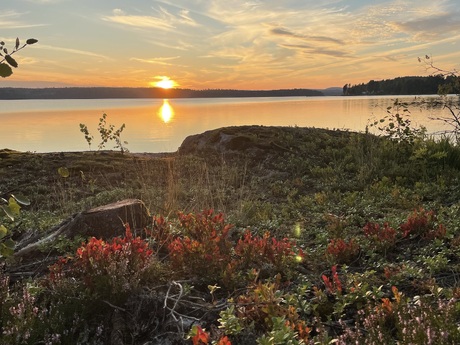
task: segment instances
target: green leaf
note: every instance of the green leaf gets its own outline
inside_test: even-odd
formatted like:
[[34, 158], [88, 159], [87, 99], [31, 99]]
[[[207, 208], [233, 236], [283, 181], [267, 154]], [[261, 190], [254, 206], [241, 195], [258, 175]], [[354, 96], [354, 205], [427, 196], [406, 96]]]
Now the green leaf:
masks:
[[59, 169], [58, 167], [58, 172], [61, 177], [66, 178], [70, 176], [70, 174], [69, 170], [65, 167], [60, 167]]
[[25, 197], [21, 195], [15, 195], [11, 194], [11, 198], [12, 196], [19, 204], [27, 206], [31, 204], [30, 200]]
[[9, 248], [14, 249], [15, 245], [15, 241], [11, 240], [13, 239], [8, 239], [4, 242], [3, 243], [4, 245]]
[[10, 56], [11, 55], [6, 55], [5, 58], [6, 61], [13, 67], [17, 68], [18, 66], [18, 64], [15, 59]]
[[0, 76], [3, 78], [9, 77], [13, 72], [10, 66], [4, 63], [0, 63]]
[[7, 228], [3, 225], [0, 225], [0, 239], [4, 238], [8, 233], [8, 232]]
[[26, 44], [31, 45], [36, 43], [39, 41], [36, 39], [31, 38], [27, 40], [26, 43]]
[[19, 215], [20, 211], [20, 206], [13, 197], [10, 197], [8, 201], [8, 207], [14, 216], [15, 215]]
[[20, 42], [19, 38], [16, 38], [16, 42], [15, 47], [16, 50], [19, 48]]
[[10, 208], [3, 205], [1, 205], [0, 208], [3, 210], [7, 217], [9, 217], [13, 222], [14, 220], [14, 215], [11, 211]]
[[14, 253], [14, 241], [11, 241], [13, 242], [13, 246], [11, 246], [11, 242], [8, 242], [12, 240], [8, 240], [4, 242], [6, 243], [0, 243], [0, 256], [5, 257], [11, 257]]

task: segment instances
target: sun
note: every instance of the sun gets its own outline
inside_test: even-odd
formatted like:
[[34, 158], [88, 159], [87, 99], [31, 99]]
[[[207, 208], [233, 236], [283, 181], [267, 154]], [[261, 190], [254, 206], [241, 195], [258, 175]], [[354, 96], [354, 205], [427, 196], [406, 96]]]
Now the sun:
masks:
[[161, 88], [165, 89], [169, 89], [173, 88], [177, 86], [177, 83], [173, 80], [172, 80], [168, 77], [162, 76], [160, 81], [150, 83], [152, 86]]

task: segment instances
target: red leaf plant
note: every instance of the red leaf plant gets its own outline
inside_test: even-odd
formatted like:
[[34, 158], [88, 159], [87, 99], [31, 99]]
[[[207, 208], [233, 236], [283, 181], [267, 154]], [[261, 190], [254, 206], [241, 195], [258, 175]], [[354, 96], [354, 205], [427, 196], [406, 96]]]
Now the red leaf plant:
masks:
[[331, 239], [328, 245], [326, 250], [326, 254], [333, 262], [343, 264], [348, 264], [352, 262], [356, 258], [359, 253], [360, 248], [358, 244], [352, 239], [347, 241], [343, 239], [340, 238], [336, 239]]
[[149, 264], [153, 252], [149, 247], [147, 243], [139, 237], [133, 237], [129, 225], [126, 225], [126, 230], [125, 237], [115, 237], [110, 241], [106, 241], [92, 237], [89, 241], [76, 250], [76, 255], [67, 271], [63, 271], [68, 259], [61, 259], [54, 265], [50, 267], [50, 279], [55, 282], [60, 279], [66, 277], [71, 277], [83, 282], [90, 292], [110, 295], [127, 292], [137, 287], [143, 272]]
[[376, 223], [368, 222], [363, 228], [364, 233], [366, 237], [370, 240], [372, 245], [376, 249], [385, 251], [389, 249], [394, 246], [397, 236], [397, 231], [393, 228], [386, 222], [381, 226]]
[[400, 225], [400, 230], [401, 228], [403, 238], [420, 235], [422, 238], [427, 239], [441, 238], [445, 237], [446, 233], [445, 227], [441, 224], [437, 224], [437, 217], [434, 211], [428, 211], [422, 208], [413, 211], [408, 217], [406, 222]]
[[232, 225], [226, 224], [222, 213], [214, 215], [212, 209], [198, 214], [179, 214], [180, 225], [183, 235], [175, 238], [168, 246], [172, 267], [184, 274], [196, 275], [198, 273], [201, 278], [217, 280], [224, 284], [234, 282], [237, 275], [250, 269], [260, 268], [269, 264], [275, 269], [275, 273], [286, 273], [288, 268], [296, 263], [296, 259], [304, 256], [302, 250], [297, 248], [293, 242], [285, 238], [281, 240], [274, 239], [267, 231], [263, 237], [254, 236], [247, 230], [236, 245], [231, 240], [229, 234]]
[[[179, 214], [179, 220], [183, 236], [177, 237], [168, 245], [168, 250], [170, 254], [171, 262], [174, 269], [193, 274], [199, 272], [202, 277], [220, 277], [231, 259], [231, 249], [232, 245], [228, 233], [232, 226], [224, 223], [224, 218], [222, 213], [214, 215], [212, 209], [198, 214]], [[189, 268], [193, 268], [193, 272], [190, 272]]]
[[337, 265], [333, 265], [331, 269], [331, 278], [323, 274], [322, 279], [325, 285], [326, 289], [327, 292], [333, 294], [337, 293], [341, 294], [343, 289], [342, 286], [339, 276], [337, 272]]
[[242, 239], [240, 239], [235, 247], [235, 253], [239, 258], [238, 264], [244, 268], [256, 267], [260, 267], [265, 263], [271, 263], [277, 271], [277, 273], [281, 273], [292, 264], [295, 262], [296, 256], [305, 257], [303, 252], [300, 248], [296, 248], [296, 243], [286, 238], [279, 240], [271, 236], [269, 232], [265, 232], [264, 237], [253, 236], [250, 231], [247, 230]]
[[189, 334], [192, 341], [193, 345], [204, 345], [208, 344], [209, 340], [209, 334], [198, 325], [194, 325], [191, 329]]

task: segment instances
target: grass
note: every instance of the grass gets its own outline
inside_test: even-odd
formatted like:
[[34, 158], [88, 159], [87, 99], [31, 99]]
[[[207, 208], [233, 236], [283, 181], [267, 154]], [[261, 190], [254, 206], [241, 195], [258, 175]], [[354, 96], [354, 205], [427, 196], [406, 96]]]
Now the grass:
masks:
[[[0, 192], [21, 192], [34, 202], [8, 227], [15, 235], [46, 230], [76, 212], [126, 198], [142, 199], [153, 215], [164, 217], [164, 228], [158, 217], [152, 228], [170, 235], [145, 238], [156, 253], [150, 265], [139, 275], [139, 284], [128, 295], [118, 296], [114, 305], [109, 296], [91, 294], [77, 276], [54, 283], [44, 276], [7, 287], [8, 274], [4, 272], [2, 292], [8, 296], [1, 305], [3, 338], [12, 343], [71, 343], [69, 339], [81, 339], [81, 343], [115, 343], [116, 332], [126, 344], [162, 343], [167, 340], [190, 344], [199, 331], [191, 325], [206, 329], [211, 341], [217, 342], [226, 335], [232, 344], [279, 344], [272, 339], [289, 339], [291, 344], [313, 343], [326, 344], [334, 339], [339, 343], [380, 344], [427, 344], [436, 337], [437, 343], [452, 344], [460, 342], [460, 259], [460, 190], [459, 186], [460, 148], [447, 139], [437, 141], [420, 136], [413, 143], [392, 141], [368, 134], [295, 127], [237, 127], [217, 130], [208, 134], [209, 144], [203, 149], [182, 153], [142, 155], [101, 152], [38, 154], [0, 151], [0, 175], [9, 177], [0, 181]], [[254, 271], [240, 263], [235, 273], [226, 266], [216, 266], [205, 275], [195, 271], [186, 255], [181, 262], [182, 268], [174, 267], [167, 246], [171, 239], [182, 239], [187, 231], [176, 212], [196, 214], [208, 209], [225, 213], [225, 223], [234, 224], [227, 237], [218, 240], [234, 249], [222, 256], [222, 261], [238, 258], [238, 242], [249, 228], [251, 235], [295, 242], [294, 251], [306, 254], [294, 264], [289, 257], [276, 260], [277, 264], [251, 259]], [[369, 224], [378, 224], [379, 229], [394, 229], [395, 237], [389, 240], [381, 230], [367, 236], [363, 229]], [[200, 260], [214, 250], [207, 241], [206, 252], [192, 255], [194, 265], [205, 265]], [[13, 329], [34, 329], [27, 339], [8, 334]], [[63, 242], [58, 245], [69, 256], [80, 244]], [[277, 241], [257, 242], [254, 236], [250, 243], [266, 248]], [[223, 135], [233, 138], [224, 150], [219, 139]], [[66, 167], [71, 175], [65, 178], [58, 174], [58, 167]], [[21, 300], [25, 301], [21, 315], [12, 313], [12, 307], [18, 308]], [[230, 271], [234, 280], [230, 283], [225, 277]], [[15, 263], [6, 261], [6, 272]], [[183, 340], [192, 328], [191, 340]], [[123, 320], [121, 327], [117, 315]]]

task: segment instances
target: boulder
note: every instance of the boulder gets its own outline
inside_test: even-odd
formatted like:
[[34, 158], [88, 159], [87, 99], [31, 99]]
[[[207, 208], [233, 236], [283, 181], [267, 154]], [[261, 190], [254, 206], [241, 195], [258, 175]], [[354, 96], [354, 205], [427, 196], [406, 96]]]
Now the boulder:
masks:
[[226, 127], [207, 131], [203, 133], [187, 137], [180, 146], [178, 152], [183, 155], [192, 154], [202, 154], [206, 155], [214, 153], [220, 155], [242, 155], [253, 158], [263, 157], [268, 153], [289, 150], [278, 143], [277, 140], [284, 129], [277, 127], [268, 127], [252, 125], [253, 126], [242, 126]]

